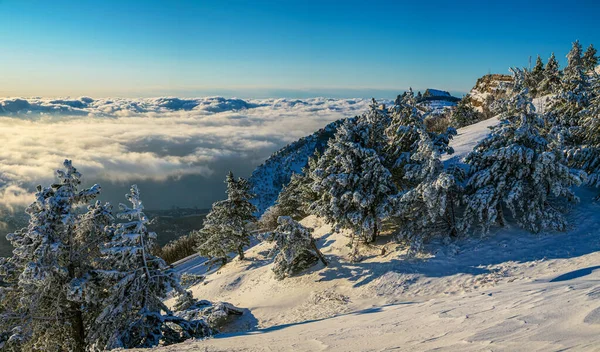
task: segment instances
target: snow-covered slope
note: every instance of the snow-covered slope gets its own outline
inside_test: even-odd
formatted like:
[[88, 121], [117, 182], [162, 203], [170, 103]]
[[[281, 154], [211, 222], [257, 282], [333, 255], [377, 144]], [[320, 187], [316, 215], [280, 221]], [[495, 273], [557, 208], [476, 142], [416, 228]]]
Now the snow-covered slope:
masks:
[[[577, 191], [583, 202], [568, 215], [573, 228], [566, 232], [534, 235], [511, 226], [495, 230], [488, 238], [467, 238], [445, 247], [436, 242], [428, 244], [425, 255], [407, 260], [403, 249], [381, 237], [379, 243], [364, 251], [366, 259], [359, 263], [348, 262], [345, 233], [335, 233], [317, 217], [308, 217], [301, 222], [315, 229], [314, 235], [320, 248], [331, 264], [327, 267], [318, 265], [299, 276], [277, 281], [271, 271], [271, 259], [266, 256], [271, 244], [260, 243], [247, 251], [245, 261], [234, 260], [218, 271], [208, 274], [204, 282], [192, 288], [195, 298], [226, 301], [251, 310], [234, 330], [204, 341], [192, 341], [156, 350], [163, 351], [344, 351], [556, 351], [560, 350], [599, 351], [598, 326], [600, 322], [600, 262], [599, 205], [591, 201], [595, 190], [581, 189]], [[457, 158], [462, 158], [476, 142], [487, 135], [488, 129], [497, 120], [487, 120], [460, 130], [453, 144]], [[183, 271], [197, 271], [200, 259], [191, 258], [177, 267]]]
[[457, 130], [458, 134], [454, 138], [451, 143], [454, 150], [454, 153], [450, 155], [446, 154], [442, 155], [442, 160], [444, 160], [446, 164], [450, 164], [462, 161], [481, 139], [485, 138], [490, 132], [490, 128], [498, 123], [498, 119], [494, 117]]

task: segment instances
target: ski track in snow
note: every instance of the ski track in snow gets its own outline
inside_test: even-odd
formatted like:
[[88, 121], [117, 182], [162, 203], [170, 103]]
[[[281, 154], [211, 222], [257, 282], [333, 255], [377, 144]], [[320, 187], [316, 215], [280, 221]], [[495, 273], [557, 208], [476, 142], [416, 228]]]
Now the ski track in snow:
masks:
[[[262, 242], [247, 250], [247, 261], [235, 260], [218, 270], [208, 273], [206, 281], [192, 288], [196, 298], [227, 301], [251, 311], [229, 330], [204, 341], [192, 341], [155, 349], [159, 351], [504, 351], [600, 351], [600, 244], [598, 212], [600, 205], [591, 201], [596, 191], [583, 188], [576, 191], [583, 201], [568, 214], [572, 229], [564, 233], [530, 234], [510, 224], [504, 229], [495, 228], [487, 238], [473, 237], [454, 242], [449, 247], [433, 242], [426, 247], [429, 254], [408, 260], [403, 258], [404, 252], [384, 239], [373, 248], [363, 250], [366, 259], [359, 263], [347, 262], [347, 238], [341, 233], [332, 233], [331, 228], [312, 216], [302, 220], [303, 225], [315, 228], [314, 236], [330, 264], [327, 268], [318, 264], [299, 276], [280, 281], [275, 280], [271, 271], [271, 259], [266, 257], [270, 244]], [[461, 129], [453, 144], [456, 152], [451, 158], [462, 159], [480, 139], [486, 136], [495, 118]], [[182, 261], [176, 268], [186, 272], [202, 272], [201, 257]], [[381, 255], [381, 248], [386, 247], [386, 254]]]

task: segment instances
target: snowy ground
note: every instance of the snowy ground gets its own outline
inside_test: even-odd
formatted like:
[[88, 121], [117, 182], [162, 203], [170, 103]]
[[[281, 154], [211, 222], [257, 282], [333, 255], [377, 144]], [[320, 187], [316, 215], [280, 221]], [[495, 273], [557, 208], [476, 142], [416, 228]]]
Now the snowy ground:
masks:
[[[347, 238], [312, 216], [303, 220], [303, 224], [315, 228], [315, 237], [330, 263], [328, 267], [317, 265], [301, 276], [279, 281], [273, 278], [270, 259], [266, 257], [270, 244], [261, 243], [248, 250], [246, 261], [235, 260], [218, 271], [209, 273], [205, 282], [191, 289], [197, 298], [227, 301], [250, 310], [231, 330], [204, 341], [193, 341], [157, 349], [161, 351], [430, 351], [600, 351], [600, 266], [599, 205], [592, 202], [593, 191], [582, 189], [578, 192], [583, 201], [569, 215], [573, 227], [567, 232], [533, 235], [510, 226], [495, 230], [488, 238], [468, 238], [443, 247], [438, 243], [429, 243], [427, 255], [407, 260], [402, 249], [382, 238], [380, 243], [362, 251], [366, 258], [360, 264], [347, 261]], [[464, 156], [476, 141], [487, 134], [487, 127], [496, 121], [488, 120], [460, 131], [454, 143], [457, 158]], [[197, 257], [177, 265], [181, 271], [198, 272], [203, 270]]]

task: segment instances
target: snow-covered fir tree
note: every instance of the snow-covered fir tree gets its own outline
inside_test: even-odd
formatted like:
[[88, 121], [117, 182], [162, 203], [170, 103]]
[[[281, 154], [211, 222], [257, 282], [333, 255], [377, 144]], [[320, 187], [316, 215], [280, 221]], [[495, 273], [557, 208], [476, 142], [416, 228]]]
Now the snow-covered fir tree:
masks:
[[592, 71], [597, 67], [598, 63], [597, 51], [591, 43], [583, 55], [583, 65], [586, 71]]
[[534, 97], [538, 95], [540, 88], [545, 77], [544, 70], [544, 64], [540, 56], [538, 54], [535, 65], [531, 72], [527, 72], [526, 79], [526, 85], [529, 89], [532, 96]]
[[591, 77], [590, 92], [590, 102], [586, 108], [580, 112], [581, 118], [580, 127], [577, 131], [576, 140], [577, 144], [567, 150], [567, 158], [573, 167], [582, 169], [588, 174], [587, 183], [592, 186], [596, 187], [600, 187], [600, 78], [596, 73]]
[[439, 151], [424, 128], [419, 130], [420, 137], [417, 151], [411, 158], [411, 162], [405, 166], [407, 178], [413, 180], [416, 186], [404, 193], [396, 200], [395, 219], [398, 228], [397, 239], [408, 242], [413, 253], [419, 250], [423, 242], [434, 236], [439, 235], [457, 237], [457, 209], [459, 202], [461, 189], [453, 174], [445, 171], [441, 161]]
[[[89, 254], [98, 242], [91, 232], [82, 237], [77, 235], [77, 227], [84, 219], [76, 213], [76, 208], [90, 201], [99, 193], [100, 187], [96, 185], [79, 191], [81, 175], [72, 165], [71, 161], [65, 160], [64, 164], [65, 170], [58, 170], [56, 174], [58, 182], [49, 187], [43, 188], [38, 185], [34, 203], [25, 210], [30, 217], [28, 227], [7, 236], [14, 248], [13, 256], [1, 263], [0, 275], [11, 284], [8, 293], [5, 288], [0, 296], [3, 302], [1, 305], [8, 309], [3, 311], [0, 320], [9, 325], [10, 336], [6, 339], [13, 346], [26, 350], [61, 351], [85, 351], [87, 330], [86, 323], [89, 319], [89, 313], [74, 293], [81, 282], [88, 277], [92, 259]], [[6, 299], [15, 300], [6, 304]]]
[[18, 306], [20, 291], [18, 286], [19, 270], [15, 263], [8, 258], [0, 257], [0, 351], [20, 351], [23, 342], [23, 337], [21, 329], [20, 319], [14, 319], [18, 314], [19, 306]]
[[381, 228], [381, 221], [389, 216], [391, 208], [390, 199], [396, 192], [391, 173], [382, 163], [382, 159], [374, 149], [366, 147], [369, 143], [369, 131], [372, 126], [363, 119], [352, 118], [345, 121], [332, 139], [328, 143], [328, 147], [322, 156], [318, 159], [316, 167], [311, 173], [312, 189], [319, 196], [309, 207], [309, 212], [325, 219], [328, 223], [333, 224], [338, 228], [344, 228], [352, 230], [355, 238], [368, 242], [375, 240]]
[[463, 97], [456, 107], [452, 112], [451, 117], [451, 123], [454, 128], [459, 128], [473, 124], [479, 121], [481, 117], [479, 113], [472, 107], [470, 95], [467, 95]]
[[504, 224], [504, 208], [508, 209], [513, 217], [521, 227], [533, 232], [546, 229], [557, 230], [565, 230], [566, 220], [557, 205], [560, 200], [574, 201], [578, 200], [570, 187], [581, 184], [581, 174], [571, 172], [565, 161], [557, 141], [550, 142], [543, 136], [544, 120], [537, 113], [526, 88], [524, 87], [519, 70], [515, 70], [515, 94], [508, 103], [507, 110], [501, 119], [501, 123], [492, 129], [490, 136], [480, 142], [466, 158], [471, 175], [466, 184], [466, 207], [464, 215], [464, 226], [467, 230], [472, 223], [480, 223], [485, 233], [493, 223]]
[[[282, 188], [274, 205], [268, 208], [262, 216], [259, 221], [260, 228], [263, 230], [273, 230], [278, 226], [277, 219], [281, 216], [289, 216], [296, 220], [300, 220], [308, 215], [307, 210], [308, 203], [304, 197], [305, 193], [305, 188], [310, 186], [308, 177], [304, 174], [293, 173], [291, 177], [290, 182]], [[306, 173], [306, 167], [304, 171]]]
[[210, 332], [208, 326], [202, 322], [190, 322], [175, 316], [163, 302], [170, 290], [188, 296], [179, 285], [179, 276], [161, 259], [150, 252], [157, 235], [146, 228], [149, 220], [144, 213], [139, 191], [137, 186], [133, 184], [127, 198], [131, 205], [119, 204], [120, 212], [116, 216], [125, 221], [116, 225], [112, 239], [103, 246], [100, 266], [104, 269], [95, 270], [90, 280], [81, 284], [80, 296], [82, 301], [95, 300], [100, 302], [101, 310], [91, 327], [89, 342], [92, 350], [108, 350], [116, 348], [151, 347], [160, 344], [176, 343], [194, 337], [204, 337]]
[[252, 197], [247, 180], [241, 178], [235, 179], [232, 172], [229, 172], [226, 178], [227, 190], [227, 199], [214, 203], [210, 212], [205, 219], [202, 230], [193, 233], [197, 237], [198, 249], [199, 254], [207, 257], [214, 263], [218, 262], [224, 265], [228, 260], [230, 252], [238, 254], [240, 259], [244, 259], [244, 247], [250, 245], [250, 234], [246, 227], [249, 222], [255, 221], [253, 214], [257, 209], [249, 202]]
[[306, 202], [304, 198], [305, 193], [304, 189], [307, 185], [306, 178], [303, 174], [293, 174], [290, 181], [281, 191], [275, 204], [279, 208], [279, 212], [283, 215], [288, 216], [295, 220], [299, 220], [307, 216], [308, 214], [306, 210]]
[[379, 155], [383, 155], [387, 149], [389, 142], [386, 134], [386, 130], [390, 124], [391, 120], [387, 110], [377, 103], [376, 99], [372, 99], [368, 112], [357, 117], [359, 119], [370, 126], [367, 130], [368, 136], [364, 145], [368, 148], [374, 149]]
[[[415, 106], [414, 95], [410, 89], [403, 96], [391, 110], [390, 123], [385, 131], [388, 141], [387, 149], [384, 154], [384, 165], [392, 172], [394, 183], [399, 190], [407, 190], [414, 187], [414, 183], [404, 176], [405, 167], [411, 160], [411, 156], [417, 151], [419, 138], [419, 131], [424, 127], [424, 116]], [[454, 150], [449, 145], [450, 140], [455, 136], [457, 132], [453, 127], [449, 127], [445, 133], [441, 133], [429, 132], [430, 137], [436, 147], [441, 154], [445, 153], [452, 154]]]
[[560, 84], [560, 77], [561, 73], [559, 67], [558, 61], [557, 61], [554, 53], [552, 53], [544, 69], [543, 78], [539, 87], [538, 95], [553, 93], [557, 92], [559, 88]]
[[585, 71], [582, 56], [581, 44], [578, 41], [574, 42], [571, 51], [567, 54], [568, 64], [564, 70], [561, 78], [560, 89], [557, 96], [554, 100], [550, 107], [549, 119], [551, 124], [547, 127], [555, 132], [562, 129], [560, 133], [564, 134], [565, 142], [566, 146], [569, 147], [576, 143], [575, 139], [580, 123], [581, 111], [585, 109], [589, 103], [590, 94], [589, 85], [589, 79]]
[[585, 68], [583, 59], [582, 54], [582, 47], [579, 41], [575, 41], [572, 46], [571, 50], [567, 55], [567, 65], [563, 71], [563, 82], [564, 88], [572, 90], [576, 89], [579, 85], [583, 84], [585, 80]]
[[267, 240], [276, 243], [271, 253], [275, 256], [272, 270], [276, 278], [280, 280], [293, 275], [305, 269], [310, 267], [320, 260], [325, 265], [329, 264], [317, 247], [314, 239], [311, 233], [312, 230], [303, 226], [288, 216], [280, 216], [278, 219], [278, 227], [272, 232], [265, 234]]

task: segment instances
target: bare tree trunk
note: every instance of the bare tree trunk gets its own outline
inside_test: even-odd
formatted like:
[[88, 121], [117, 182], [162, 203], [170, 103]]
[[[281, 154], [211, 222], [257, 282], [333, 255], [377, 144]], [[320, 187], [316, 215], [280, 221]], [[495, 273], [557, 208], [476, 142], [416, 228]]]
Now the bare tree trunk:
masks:
[[320, 251], [317, 247], [314, 239], [311, 240], [311, 245], [313, 249], [323, 264], [327, 267], [328, 263], [321, 252]]
[[373, 234], [369, 242], [372, 243], [376, 242], [376, 240], [378, 236], [378, 227], [376, 222], [375, 221], [373, 232]]
[[450, 217], [448, 221], [451, 230], [450, 231], [450, 236], [453, 237], [458, 237], [458, 235], [456, 227], [456, 218], [454, 206], [454, 201], [451, 193], [449, 201], [450, 203]]
[[71, 308], [73, 315], [71, 319], [72, 336], [74, 340], [75, 344], [73, 352], [85, 352], [86, 343], [85, 342], [85, 331], [82, 312], [78, 304], [76, 303], [71, 303], [72, 308]]
[[[69, 302], [69, 317], [71, 328], [71, 334], [75, 344], [73, 347], [73, 352], [85, 352], [86, 343], [85, 340], [85, 330], [83, 318], [83, 314], [81, 308], [81, 304], [77, 302]], [[72, 261], [68, 268], [69, 277], [75, 278], [75, 267]], [[71, 256], [72, 259], [72, 253]]]
[[500, 227], [504, 227], [505, 225], [505, 221], [503, 213], [503, 209], [501, 204], [500, 203], [497, 207], [497, 222]]
[[244, 260], [245, 259], [244, 254], [243, 247], [239, 246], [241, 247], [238, 247], [238, 252], [239, 258], [240, 260]]

